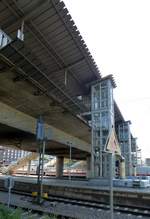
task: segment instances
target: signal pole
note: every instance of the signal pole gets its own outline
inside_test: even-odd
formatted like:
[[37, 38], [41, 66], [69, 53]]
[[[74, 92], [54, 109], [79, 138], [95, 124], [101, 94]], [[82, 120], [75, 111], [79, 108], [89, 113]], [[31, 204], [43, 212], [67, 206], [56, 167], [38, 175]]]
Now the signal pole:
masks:
[[37, 121], [36, 134], [37, 144], [38, 144], [39, 160], [38, 171], [37, 185], [38, 187], [37, 202], [39, 205], [42, 201], [43, 189], [43, 174], [44, 164], [44, 160], [45, 148], [46, 140], [44, 136], [44, 123], [42, 118], [41, 115]]

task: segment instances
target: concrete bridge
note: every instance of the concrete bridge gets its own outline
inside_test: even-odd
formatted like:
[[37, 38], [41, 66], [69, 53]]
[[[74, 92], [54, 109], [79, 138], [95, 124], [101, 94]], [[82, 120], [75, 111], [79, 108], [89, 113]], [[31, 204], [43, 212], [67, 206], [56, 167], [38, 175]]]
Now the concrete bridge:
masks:
[[[91, 98], [89, 84], [93, 81], [101, 79], [101, 75], [96, 64], [80, 34], [63, 2], [58, 0], [44, 1], [39, 0], [29, 1], [24, 1], [2, 0], [0, 3], [0, 22], [1, 26], [0, 35], [0, 144], [3, 145], [17, 147], [25, 150], [36, 151], [37, 147], [35, 137], [36, 121], [39, 115], [43, 116], [45, 122], [46, 136], [48, 140], [46, 147], [46, 153], [62, 157], [68, 157], [70, 144], [72, 147], [72, 158], [79, 159], [85, 159], [91, 154], [91, 131], [89, 115]], [[115, 104], [115, 122], [124, 121], [123, 117], [116, 103]]]

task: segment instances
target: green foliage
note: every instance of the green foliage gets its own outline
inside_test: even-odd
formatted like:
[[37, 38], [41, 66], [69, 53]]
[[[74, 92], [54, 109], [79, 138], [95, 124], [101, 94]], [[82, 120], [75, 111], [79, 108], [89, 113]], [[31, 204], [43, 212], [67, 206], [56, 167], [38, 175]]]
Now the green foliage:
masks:
[[21, 219], [22, 210], [18, 208], [19, 209], [15, 209], [15, 210], [11, 212], [10, 217], [10, 219]]
[[0, 205], [0, 219], [21, 219], [21, 214], [22, 212], [20, 208], [19, 210], [19, 208], [14, 210], [10, 209], [7, 207], [3, 205]]
[[9, 219], [9, 214], [11, 213], [10, 208], [9, 210], [6, 206], [0, 205], [0, 219]]
[[[19, 219], [23, 218], [21, 216], [23, 212], [21, 209], [17, 208], [18, 209], [13, 209], [9, 208], [6, 206], [1, 204], [0, 207], [0, 219]], [[57, 219], [57, 216], [51, 215], [44, 215], [46, 216], [42, 218], [44, 219]], [[32, 213], [31, 216], [29, 214], [28, 219], [32, 219]]]
[[64, 160], [64, 167], [68, 167], [72, 165], [78, 161], [75, 160], [71, 160], [70, 162], [70, 159], [66, 158]]

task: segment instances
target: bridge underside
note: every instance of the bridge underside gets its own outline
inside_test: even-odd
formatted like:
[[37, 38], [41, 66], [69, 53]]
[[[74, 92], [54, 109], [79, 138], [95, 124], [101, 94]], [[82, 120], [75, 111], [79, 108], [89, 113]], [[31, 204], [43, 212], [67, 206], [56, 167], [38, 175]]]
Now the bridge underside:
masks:
[[[35, 136], [36, 123], [36, 119], [39, 115], [43, 116], [45, 122], [49, 126], [50, 124], [50, 130], [48, 133], [49, 138], [47, 144], [45, 153], [58, 156], [69, 157], [69, 143], [72, 142], [72, 158], [77, 159], [86, 159], [87, 155], [89, 155], [91, 150], [90, 142], [91, 140], [91, 129], [85, 121], [78, 118], [71, 114], [67, 109], [63, 108], [61, 104], [57, 102], [52, 98], [48, 97], [44, 94], [40, 95], [36, 95], [37, 89], [31, 84], [27, 80], [15, 81], [16, 75], [16, 71], [11, 71], [9, 69], [5, 70], [1, 70], [0, 79], [0, 109], [1, 107], [0, 116], [0, 145], [15, 147], [25, 150], [30, 151], [37, 151], [37, 146]], [[56, 134], [51, 134], [56, 130], [59, 132]], [[34, 125], [29, 122], [34, 119]]]
[[[0, 134], [1, 132], [0, 139], [0, 145], [2, 145], [8, 147], [12, 147], [12, 148], [35, 152], [38, 152], [38, 145], [36, 141], [35, 135], [27, 132], [22, 131], [18, 129], [2, 124], [0, 124]], [[58, 142], [52, 140], [48, 140], [46, 143], [46, 151], [45, 149], [46, 154], [57, 156], [61, 156], [64, 157], [69, 158], [70, 150], [69, 145], [62, 144]], [[76, 148], [72, 148], [72, 158], [75, 159], [86, 159], [89, 153], [78, 149]]]
[[[86, 123], [80, 120], [73, 115], [65, 109], [57, 102], [50, 98], [45, 95], [35, 95], [36, 89], [29, 83], [26, 80], [17, 82], [16, 83], [14, 79], [16, 76], [15, 72], [5, 71], [1, 71], [0, 78], [0, 109], [1, 107], [0, 116], [0, 144], [13, 147], [15, 146], [24, 150], [37, 151], [37, 146], [35, 137], [36, 123], [36, 119], [39, 115], [43, 116], [44, 120], [48, 127], [49, 131], [47, 131], [48, 139], [46, 150], [47, 154], [69, 157], [69, 142], [73, 142], [72, 149], [72, 155], [74, 159], [84, 159], [90, 151], [90, 130]], [[80, 127], [79, 129], [76, 127]]]
[[[35, 139], [36, 119], [42, 114], [46, 127], [46, 137], [49, 139], [46, 147], [46, 153], [67, 157], [69, 156], [69, 144], [72, 143], [72, 158], [84, 158], [91, 153], [91, 130], [85, 116], [81, 118], [82, 114], [90, 111], [90, 90], [87, 85], [93, 81], [102, 79], [97, 66], [71, 17], [62, 1], [33, 1], [27, 4], [23, 1], [7, 1], [1, 0], [0, 5], [1, 10], [0, 17], [2, 30], [12, 39], [0, 49], [0, 121], [0, 125], [4, 135], [0, 135], [0, 144], [5, 145], [12, 145], [8, 142], [13, 142], [12, 146], [17, 146], [25, 150], [36, 151], [37, 147]], [[24, 20], [24, 42], [16, 38], [16, 34], [21, 25]], [[116, 105], [115, 120], [123, 119]], [[89, 101], [87, 105], [77, 97], [86, 97]]]
[[[18, 110], [36, 118], [40, 115], [42, 115], [44, 119], [45, 122], [49, 124], [72, 135], [88, 142], [90, 142], [90, 128], [81, 120], [80, 120], [74, 116], [68, 111], [62, 107], [59, 103], [55, 101], [51, 98], [51, 99], [45, 95], [36, 95], [36, 93], [37, 89], [30, 84], [26, 80], [17, 82], [14, 81], [16, 74], [15, 72], [6, 71], [1, 71], [0, 76], [0, 101]], [[81, 128], [76, 128], [79, 127]]]

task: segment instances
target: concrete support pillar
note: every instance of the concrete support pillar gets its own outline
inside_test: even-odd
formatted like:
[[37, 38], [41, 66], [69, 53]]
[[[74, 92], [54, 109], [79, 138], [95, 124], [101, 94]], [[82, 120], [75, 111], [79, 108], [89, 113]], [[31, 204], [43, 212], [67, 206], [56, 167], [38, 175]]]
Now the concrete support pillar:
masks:
[[27, 169], [28, 167], [27, 171], [28, 176], [30, 174], [31, 166], [31, 159], [28, 163], [28, 166]]
[[89, 156], [88, 155], [86, 159], [87, 165], [86, 178], [90, 178], [91, 176], [91, 157]]
[[120, 178], [123, 179], [125, 178], [125, 160], [121, 160], [120, 163]]
[[136, 176], [136, 166], [133, 166], [133, 176]]
[[109, 176], [109, 171], [110, 167], [109, 166], [109, 161], [108, 159], [109, 157], [108, 158], [109, 154], [105, 153], [103, 153], [103, 177], [108, 178]]
[[63, 167], [64, 161], [64, 157], [59, 157], [59, 155], [56, 159], [56, 178], [61, 178], [63, 175]]

